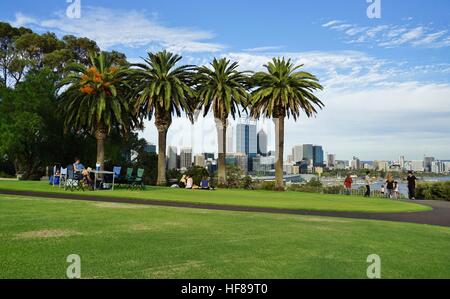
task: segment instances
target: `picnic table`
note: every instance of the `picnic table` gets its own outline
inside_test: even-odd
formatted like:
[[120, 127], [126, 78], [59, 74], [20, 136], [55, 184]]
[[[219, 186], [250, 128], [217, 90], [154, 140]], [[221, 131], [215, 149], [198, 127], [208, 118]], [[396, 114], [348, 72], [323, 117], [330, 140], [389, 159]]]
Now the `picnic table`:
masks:
[[111, 189], [113, 192], [114, 188], [115, 173], [111, 171], [99, 170], [92, 170], [89, 172], [94, 173], [94, 191], [96, 190], [96, 186], [97, 178], [99, 174], [103, 174], [112, 175], [112, 187]]

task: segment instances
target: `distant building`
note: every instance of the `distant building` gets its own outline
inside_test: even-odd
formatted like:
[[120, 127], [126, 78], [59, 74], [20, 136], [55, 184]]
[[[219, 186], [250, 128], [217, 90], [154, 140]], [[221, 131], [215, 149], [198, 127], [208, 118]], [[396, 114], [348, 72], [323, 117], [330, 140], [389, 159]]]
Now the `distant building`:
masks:
[[313, 148], [313, 166], [316, 167], [323, 167], [324, 165], [324, 154], [322, 146], [316, 145], [314, 145]]
[[379, 171], [385, 171], [385, 172], [389, 171], [389, 162], [385, 161], [380, 161], [376, 160], [373, 162], [373, 166], [374, 170]]
[[349, 161], [345, 160], [335, 160], [335, 167], [333, 168], [340, 170], [344, 170], [348, 168], [349, 166]]
[[194, 165], [197, 166], [202, 167], [206, 167], [206, 160], [204, 155], [200, 154], [201, 155], [195, 155], [194, 158]]
[[405, 170], [409, 171], [420, 172], [424, 172], [424, 161], [422, 160], [415, 160], [411, 161], [405, 162]]
[[445, 169], [444, 162], [440, 161], [433, 161], [431, 167], [431, 172], [433, 173], [440, 174], [445, 172]]
[[351, 162], [350, 168], [353, 170], [358, 170], [362, 168], [361, 162], [359, 158], [355, 157], [354, 156]]
[[327, 157], [327, 167], [330, 168], [334, 168], [336, 163], [336, 155], [334, 154], [328, 154]]
[[[303, 159], [301, 160], [304, 160], [308, 162], [308, 165], [311, 165], [314, 158], [314, 146], [311, 144], [305, 144], [301, 147], [303, 148]], [[323, 152], [322, 154], [322, 161], [323, 159]]]
[[227, 153], [233, 153], [235, 152], [234, 141], [234, 129], [232, 125], [230, 125], [227, 127], [226, 134], [226, 143], [227, 141], [226, 147]]
[[266, 174], [274, 170], [275, 158], [276, 157], [271, 157], [257, 156], [259, 157], [255, 157], [252, 159], [253, 163], [252, 169], [253, 173], [262, 174]]
[[292, 154], [293, 160], [292, 160], [294, 163], [299, 162], [303, 160], [303, 146], [301, 145], [297, 145], [292, 148]]
[[256, 124], [246, 123], [240, 123], [242, 124], [237, 124], [236, 129], [236, 152], [246, 154], [246, 155], [251, 154], [257, 154], [257, 143]]
[[268, 151], [267, 146], [268, 148], [268, 137], [264, 130], [260, 130], [257, 135], [257, 151], [259, 155], [266, 156]]
[[156, 153], [156, 145], [149, 143], [147, 143], [144, 147], [144, 151], [148, 153]]
[[177, 157], [177, 147], [175, 146], [170, 146], [168, 147], [167, 162], [167, 167], [169, 170], [176, 169], [178, 168]]
[[182, 148], [180, 152], [180, 168], [183, 169], [188, 169], [192, 167], [192, 148], [188, 147], [184, 147], [186, 148]]
[[204, 156], [206, 160], [210, 159], [214, 160], [215, 158], [215, 154], [213, 153], [203, 153]]
[[427, 172], [431, 172], [432, 170], [432, 164], [435, 160], [435, 158], [433, 157], [425, 157], [423, 162], [424, 164], [424, 171]]

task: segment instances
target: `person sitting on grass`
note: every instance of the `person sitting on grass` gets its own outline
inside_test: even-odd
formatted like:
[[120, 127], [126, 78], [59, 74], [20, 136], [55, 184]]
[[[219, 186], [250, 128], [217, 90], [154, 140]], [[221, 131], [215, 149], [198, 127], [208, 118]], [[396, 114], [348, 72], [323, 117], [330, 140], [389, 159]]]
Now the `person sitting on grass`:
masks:
[[203, 177], [203, 178], [200, 183], [200, 186], [201, 190], [212, 190], [214, 189], [210, 186], [209, 181], [207, 178], [208, 177]]
[[193, 189], [193, 178], [191, 176], [187, 176], [186, 179], [186, 187], [184, 188], [189, 189]]

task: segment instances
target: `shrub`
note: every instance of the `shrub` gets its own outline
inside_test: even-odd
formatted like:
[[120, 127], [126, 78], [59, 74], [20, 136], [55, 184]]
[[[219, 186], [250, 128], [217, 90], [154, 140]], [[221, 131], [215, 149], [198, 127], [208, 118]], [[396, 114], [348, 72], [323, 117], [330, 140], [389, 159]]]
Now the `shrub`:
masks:
[[420, 199], [431, 200], [443, 200], [450, 201], [450, 181], [445, 181], [447, 182], [425, 183], [419, 183], [416, 189], [416, 197]]
[[275, 190], [275, 181], [262, 181], [264, 182], [259, 182], [256, 184], [254, 184], [254, 188], [260, 190], [264, 190], [271, 191]]

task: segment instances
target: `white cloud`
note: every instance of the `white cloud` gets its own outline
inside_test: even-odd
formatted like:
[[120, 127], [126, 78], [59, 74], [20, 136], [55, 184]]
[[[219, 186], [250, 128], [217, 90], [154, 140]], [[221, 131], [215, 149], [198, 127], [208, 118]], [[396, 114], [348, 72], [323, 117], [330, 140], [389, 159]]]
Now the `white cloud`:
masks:
[[418, 26], [412, 26], [409, 24], [397, 25], [389, 24], [370, 27], [365, 27], [340, 21], [331, 21], [321, 25], [324, 27], [335, 31], [342, 32], [345, 38], [347, 43], [357, 44], [360, 43], [368, 43], [381, 47], [390, 48], [404, 46], [439, 48], [450, 46], [448, 30], [437, 30], [422, 25]]
[[163, 26], [153, 18], [147, 17], [145, 13], [133, 10], [128, 11], [116, 10], [98, 7], [83, 6], [82, 17], [78, 19], [66, 17], [65, 12], [60, 12], [52, 18], [46, 19], [40, 19], [25, 15], [21, 13], [16, 14], [16, 19], [13, 23], [23, 26], [28, 25], [33, 25], [44, 30], [51, 30], [63, 34], [69, 34], [86, 37], [97, 41], [100, 47], [108, 49], [114, 46], [142, 47], [147, 46], [149, 47], [154, 46], [166, 48], [178, 52], [217, 52], [224, 49], [224, 45], [209, 41], [214, 38], [212, 32], [188, 28]]

